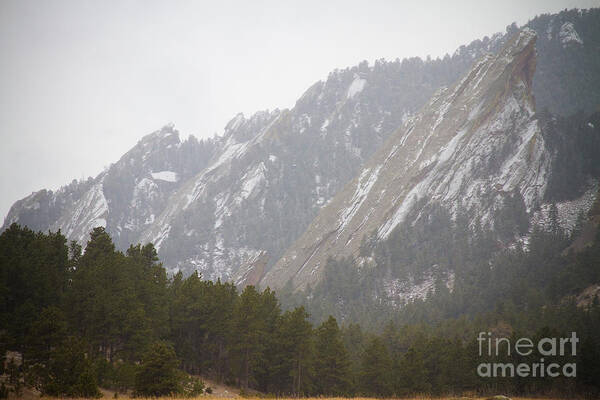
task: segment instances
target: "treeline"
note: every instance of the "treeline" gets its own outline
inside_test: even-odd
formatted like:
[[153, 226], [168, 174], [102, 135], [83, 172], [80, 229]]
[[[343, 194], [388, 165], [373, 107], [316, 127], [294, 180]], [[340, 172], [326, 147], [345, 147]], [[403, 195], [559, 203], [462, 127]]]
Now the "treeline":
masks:
[[[504, 201], [495, 211], [501, 222], [493, 230], [478, 223], [470, 226], [464, 213], [459, 212], [454, 219], [447, 210], [435, 205], [421, 213], [413, 212], [407, 219], [415, 223], [402, 225], [384, 242], [364, 239], [358, 259], [330, 259], [325, 267], [324, 279], [317, 285], [299, 293], [283, 292], [281, 296], [285, 308], [303, 304], [317, 321], [331, 314], [343, 323], [355, 322], [379, 332], [388, 331], [383, 340], [394, 366], [385, 393], [401, 394], [419, 392], [444, 393], [458, 390], [497, 391], [518, 394], [599, 394], [600, 377], [599, 294], [593, 290], [600, 281], [600, 232], [595, 222], [600, 218], [600, 199], [586, 216], [580, 215], [572, 231], [566, 232], [559, 224], [557, 206], [551, 204], [542, 223], [530, 229], [522, 199], [518, 193], [506, 193]], [[472, 347], [478, 332], [489, 332], [496, 337], [540, 337], [545, 332], [554, 337], [566, 337], [575, 331], [581, 338], [577, 375], [575, 379], [478, 379], [474, 372], [480, 359]], [[429, 281], [431, 285], [426, 297], [406, 300], [399, 297], [406, 286], [390, 290], [389, 282], [410, 280], [417, 285]], [[526, 247], [514, 241], [529, 230]], [[459, 370], [466, 373], [453, 380]], [[590, 295], [582, 295], [587, 288]]]
[[[533, 235], [530, 252], [515, 249], [504, 265], [504, 274], [491, 270], [473, 278], [473, 284], [487, 290], [497, 289], [481, 299], [467, 297], [475, 293], [457, 281], [452, 293], [441, 285], [424, 301], [416, 301], [396, 310], [382, 329], [364, 328], [345, 319], [342, 329], [331, 315], [314, 322], [303, 306], [282, 308], [274, 292], [249, 286], [240, 292], [232, 283], [203, 281], [197, 273], [185, 278], [179, 273], [169, 279], [152, 245], [132, 246], [124, 253], [117, 251], [108, 234], [101, 227], [94, 230], [84, 252], [76, 243], [68, 243], [61, 233], [37, 233], [14, 224], [0, 236], [0, 344], [3, 357], [7, 349], [23, 355], [20, 365], [8, 362], [9, 388], [16, 391], [28, 384], [51, 396], [98, 396], [98, 386], [141, 395], [181, 394], [194, 396], [207, 390], [196, 376], [201, 375], [239, 388], [281, 395], [382, 396], [418, 394], [510, 393], [598, 394], [600, 370], [600, 311], [596, 301], [581, 307], [556, 295], [585, 286], [600, 263], [600, 236], [589, 249], [569, 257], [570, 263], [532, 266], [563, 249], [569, 241], [561, 232]], [[477, 366], [488, 359], [479, 355], [476, 340], [479, 332], [489, 332], [495, 337], [568, 337], [573, 330], [580, 336], [576, 378], [484, 378], [477, 375]], [[555, 302], [537, 294], [544, 268], [551, 272], [546, 281], [564, 284], [562, 289], [553, 289]], [[434, 230], [443, 236], [450, 234], [439, 226]], [[538, 362], [534, 355], [522, 361]], [[329, 281], [330, 289], [342, 293]], [[562, 278], [552, 278], [554, 271]]]
[[[314, 287], [294, 294], [285, 287], [280, 296], [286, 309], [302, 303], [317, 321], [330, 314], [342, 321], [352, 321], [381, 330], [390, 319], [399, 325], [420, 323], [433, 324], [464, 316], [471, 317], [496, 309], [522, 310], [538, 310], [546, 305], [555, 304], [579, 294], [587, 288], [600, 283], [600, 241], [593, 221], [600, 219], [600, 201], [596, 202], [588, 216], [580, 214], [572, 230], [568, 233], [559, 225], [557, 205], [551, 205], [547, 212], [547, 219], [530, 229], [527, 214], [520, 205], [523, 201], [518, 193], [509, 193], [496, 211], [501, 221], [494, 229], [484, 228], [480, 225], [469, 227], [468, 221], [460, 211], [454, 220], [448, 211], [435, 205], [424, 211], [425, 218], [416, 219], [414, 223], [402, 225], [384, 242], [363, 241], [359, 259], [330, 259], [326, 265], [323, 279]], [[411, 287], [389, 288], [389, 282], [406, 282], [418, 285], [428, 281], [430, 285], [428, 292], [408, 301], [400, 296]], [[528, 229], [526, 246], [518, 240]]]
[[274, 292], [268, 289], [261, 292], [250, 285], [240, 293], [232, 283], [203, 281], [197, 273], [185, 278], [180, 273], [169, 279], [152, 244], [132, 246], [124, 253], [118, 251], [103, 228], [94, 229], [83, 253], [80, 245], [73, 242], [69, 244], [61, 233], [37, 233], [15, 224], [0, 235], [0, 339], [2, 358], [8, 350], [22, 354], [22, 363], [8, 362], [9, 387], [19, 393], [23, 385], [31, 385], [47, 395], [92, 397], [98, 395], [98, 386], [124, 391], [131, 390], [140, 395], [197, 394], [204, 390], [202, 384], [188, 375], [201, 375], [243, 388], [283, 394], [350, 394], [352, 390], [348, 355], [337, 323], [333, 318], [314, 328], [309, 321], [307, 312], [301, 307], [283, 313]]
[[[546, 110], [538, 113], [544, 139], [550, 148], [552, 166], [544, 201], [551, 204], [543, 213], [544, 217], [534, 219], [533, 213], [541, 210], [527, 210], [523, 196], [517, 191], [491, 191], [490, 196], [500, 196], [503, 201], [497, 201], [486, 220], [472, 219], [474, 211], [464, 204], [457, 204], [454, 212], [439, 204], [428, 204], [424, 198], [407, 215], [405, 223], [398, 226], [385, 241], [378, 240], [376, 232], [363, 237], [358, 256], [342, 259], [330, 259], [324, 267], [323, 277], [316, 285], [301, 292], [294, 292], [291, 283], [278, 292], [285, 309], [303, 304], [316, 322], [333, 315], [342, 323], [352, 321], [381, 330], [390, 319], [399, 324], [416, 323], [436, 323], [465, 315], [472, 316], [500, 307], [533, 308], [556, 302], [563, 297], [573, 295], [600, 281], [599, 268], [600, 260], [592, 248], [581, 252], [581, 245], [571, 246], [574, 241], [585, 232], [585, 242], [593, 242], [594, 231], [589, 229], [589, 221], [600, 220], [600, 200], [588, 215], [580, 212], [573, 227], [567, 231], [561, 228], [557, 202], [577, 200], [600, 175], [600, 113], [585, 114], [579, 113], [566, 117], [554, 116]], [[425, 283], [433, 283], [426, 302], [418, 298], [399, 308], [406, 300], [396, 294]], [[479, 170], [485, 180], [485, 165]], [[534, 220], [537, 226], [529, 226]]]

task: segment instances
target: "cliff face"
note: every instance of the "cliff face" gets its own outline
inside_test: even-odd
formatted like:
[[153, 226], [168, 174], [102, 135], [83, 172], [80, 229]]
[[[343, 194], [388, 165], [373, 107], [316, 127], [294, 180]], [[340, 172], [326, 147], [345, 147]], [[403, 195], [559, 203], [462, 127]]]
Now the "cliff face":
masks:
[[[206, 279], [230, 279], [240, 285], [259, 282], [279, 287], [296, 275], [299, 287], [318, 278], [324, 258], [355, 254], [363, 236], [374, 232], [380, 240], [405, 219], [407, 210], [424, 202], [441, 202], [452, 210], [463, 207], [493, 225], [492, 206], [516, 190], [531, 211], [547, 188], [547, 175], [557, 171], [547, 162], [562, 163], [547, 147], [533, 116], [533, 97], [555, 115], [597, 109], [600, 90], [599, 24], [600, 9], [539, 16], [527, 24], [536, 30], [537, 68], [532, 32], [514, 38], [519, 29], [514, 24], [504, 33], [476, 40], [442, 59], [425, 61], [415, 58], [391, 61], [379, 60], [336, 71], [307, 89], [291, 110], [261, 111], [247, 118], [240, 114], [231, 120], [220, 137], [199, 141], [192, 136], [183, 142], [172, 125], [143, 137], [136, 146], [95, 178], [73, 182], [56, 191], [42, 190], [14, 203], [1, 229], [16, 222], [36, 230], [58, 230], [84, 246], [93, 227], [104, 226], [119, 248], [125, 250], [131, 243], [154, 242], [168, 270], [200, 271]], [[570, 185], [560, 200], [575, 201]], [[547, 206], [543, 205], [533, 218], [545, 219]], [[564, 167], [561, 174], [554, 174], [554, 181], [570, 174]], [[571, 214], [579, 212], [580, 206], [564, 206]], [[579, 189], [587, 175], [582, 173], [577, 183]], [[451, 89], [440, 89], [462, 79]]]
[[365, 62], [351, 68], [333, 71], [327, 78], [312, 85], [298, 100], [292, 109], [259, 112], [249, 117], [239, 114], [227, 124], [221, 136], [199, 142], [192, 137], [182, 142], [173, 126], [169, 126], [146, 136], [119, 160], [97, 176], [82, 182], [76, 181], [54, 192], [43, 190], [15, 203], [5, 221], [3, 229], [15, 221], [39, 230], [60, 229], [70, 239], [85, 245], [92, 227], [104, 226], [120, 249], [126, 249], [130, 243], [153, 242], [159, 248], [159, 255], [169, 271], [181, 270], [186, 274], [198, 269], [208, 279], [230, 279], [241, 285], [257, 282], [285, 251], [304, 231], [323, 206], [361, 170], [362, 166], [396, 128], [426, 102], [429, 96], [440, 86], [455, 81], [476, 56], [494, 49], [502, 42], [502, 34], [493, 38], [475, 42], [445, 61], [444, 73], [438, 73], [439, 65], [417, 59], [388, 62], [381, 60], [370, 66]]
[[531, 92], [532, 78], [535, 68], [535, 32], [525, 29], [513, 37], [497, 55], [484, 56], [453, 88], [440, 90], [422, 110], [394, 133], [358, 174], [318, 215], [307, 230], [286, 253], [262, 281], [263, 286], [281, 287], [291, 280], [294, 288], [302, 288], [319, 280], [327, 257], [357, 256], [362, 238], [374, 232], [379, 240], [387, 238], [394, 228], [405, 221], [406, 215], [415, 207], [423, 207], [433, 202], [439, 202], [454, 213], [459, 209], [467, 210], [472, 221], [478, 218], [493, 224], [492, 208], [506, 195], [518, 192], [523, 198], [528, 211], [532, 211], [542, 200], [546, 186], [550, 160], [534, 112], [534, 100]]

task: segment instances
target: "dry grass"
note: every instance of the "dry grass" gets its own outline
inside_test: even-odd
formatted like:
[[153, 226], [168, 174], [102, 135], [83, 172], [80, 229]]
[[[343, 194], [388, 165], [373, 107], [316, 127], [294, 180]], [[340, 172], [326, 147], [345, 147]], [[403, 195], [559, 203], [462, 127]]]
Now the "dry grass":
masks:
[[[285, 398], [281, 397], [277, 398], [273, 397], [261, 397], [257, 396], [241, 397], [238, 393], [230, 392], [220, 392], [216, 395], [205, 395], [194, 398], [190, 398], [173, 396], [154, 398], [148, 398], [132, 397], [126, 394], [119, 394], [116, 400], [222, 400], [226, 399], [249, 400], [299, 400], [294, 397]], [[428, 396], [415, 396], [411, 397], [392, 398], [395, 400], [485, 400], [491, 397], [463, 396], [436, 397]], [[302, 400], [383, 400], [363, 397], [345, 398], [340, 397], [334, 398], [314, 397], [312, 398], [302, 398]], [[40, 400], [38, 393], [26, 389], [19, 400]], [[509, 397], [513, 400], [564, 400], [564, 399], [545, 397]], [[103, 395], [102, 400], [114, 399], [114, 392], [103, 389], [101, 391]], [[44, 397], [41, 400], [59, 400], [58, 398]], [[14, 395], [10, 395], [8, 400], [15, 400]], [[82, 399], [67, 399], [70, 400], [90, 400], [81, 398]]]
[[[489, 396], [483, 397], [473, 397], [467, 396], [463, 397], [459, 396], [442, 397], [422, 396], [415, 396], [411, 397], [407, 397], [393, 398], [393, 400], [485, 400], [490, 398]], [[191, 400], [190, 398], [178, 397], [142, 398], [135, 398], [125, 395], [119, 395], [117, 399], [124, 400]], [[349, 398], [337, 397], [327, 398], [323, 397], [312, 397], [308, 398], [301, 398], [301, 400], [383, 400], [374, 398], [358, 397]], [[239, 399], [250, 400], [264, 400], [268, 399], [279, 400], [298, 400], [298, 398], [292, 397], [241, 397], [236, 395], [235, 397]], [[559, 400], [558, 398], [536, 397], [509, 397], [513, 400]], [[224, 400], [222, 396], [203, 395], [194, 399], [196, 400]], [[104, 399], [113, 398], [105, 395]]]
[[[407, 397], [393, 398], [393, 400], [485, 400], [490, 398], [488, 397], [442, 397], [420, 396], [414, 397]], [[383, 400], [381, 399], [359, 397], [349, 398], [335, 398], [314, 397], [310, 398], [300, 398], [303, 400]], [[557, 398], [526, 397], [525, 397], [509, 397], [513, 400], [560, 400]], [[167, 397], [163, 397], [161, 398], [154, 398], [142, 399], [145, 400], [190, 400], [189, 398]], [[223, 400], [223, 397], [207, 396], [202, 396], [196, 399], [209, 400]], [[265, 400], [265, 397], [243, 397], [243, 399], [254, 400]], [[298, 400], [298, 398], [292, 397], [286, 398], [280, 397], [276, 400]], [[139, 398], [121, 397], [120, 395], [119, 399], [136, 400], [142, 400]]]

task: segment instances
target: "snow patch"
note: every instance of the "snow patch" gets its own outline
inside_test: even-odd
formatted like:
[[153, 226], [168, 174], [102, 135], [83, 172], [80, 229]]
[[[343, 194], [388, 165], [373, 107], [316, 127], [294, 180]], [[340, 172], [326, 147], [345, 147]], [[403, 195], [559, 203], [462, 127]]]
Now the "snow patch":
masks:
[[241, 199], [247, 199], [251, 194], [265, 179], [265, 171], [266, 169], [264, 163], [261, 162], [257, 167], [250, 172], [244, 175], [242, 179], [243, 183], [240, 195]]
[[353, 98], [363, 90], [367, 81], [366, 80], [361, 78], [357, 75], [355, 75], [355, 77], [353, 81], [350, 85], [348, 89], [347, 95], [347, 99], [351, 99]]
[[178, 180], [178, 175], [176, 172], [170, 171], [160, 171], [156, 172], [152, 172], [151, 174], [152, 178], [156, 180], [160, 180], [170, 182], [177, 182]]

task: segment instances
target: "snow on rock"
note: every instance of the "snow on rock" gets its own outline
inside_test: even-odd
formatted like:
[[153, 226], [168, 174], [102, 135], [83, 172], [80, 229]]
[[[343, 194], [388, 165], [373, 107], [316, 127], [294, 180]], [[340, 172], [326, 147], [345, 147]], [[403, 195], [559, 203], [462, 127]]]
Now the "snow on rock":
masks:
[[228, 132], [234, 131], [238, 129], [242, 124], [245, 120], [244, 115], [243, 113], [238, 113], [226, 126], [225, 131]]
[[35, 201], [30, 204], [28, 204], [24, 205], [24, 208], [30, 210], [38, 210], [40, 207], [40, 203], [37, 201]]
[[153, 214], [151, 205], [161, 197], [161, 194], [158, 185], [150, 178], [144, 177], [137, 182], [133, 189], [132, 197], [129, 206], [133, 209], [137, 211], [137, 213], [130, 215], [124, 222], [124, 228], [133, 232], [138, 231], [145, 226], [153, 223], [155, 219], [155, 215]]
[[[267, 153], [259, 159], [255, 159], [256, 150], [261, 147], [274, 125], [285, 113], [279, 110], [271, 112], [259, 112], [246, 120], [241, 113], [228, 123], [217, 152], [207, 166], [195, 176], [186, 181], [170, 198], [168, 204], [142, 232], [141, 243], [153, 242], [158, 249], [162, 248], [166, 253], [170, 248], [169, 243], [183, 235], [193, 246], [193, 250], [188, 254], [166, 260], [170, 270], [201, 271], [206, 279], [232, 279], [238, 267], [252, 251], [238, 244], [239, 237], [232, 237], [230, 219], [240, 215], [248, 203], [260, 195], [260, 191], [264, 186], [266, 170], [279, 162], [279, 155]], [[206, 213], [212, 220], [210, 225], [201, 229], [192, 222], [179, 219], [183, 212]], [[305, 115], [301, 118], [305, 126], [310, 125], [310, 115]]]
[[367, 81], [366, 80], [361, 78], [357, 75], [355, 75], [355, 77], [353, 81], [350, 85], [348, 89], [347, 96], [348, 99], [351, 99], [358, 94], [363, 90]]
[[551, 41], [553, 37], [552, 33], [554, 25], [554, 18], [551, 18], [551, 19], [548, 24], [546, 31], [546, 36], [547, 40]]
[[578, 44], [582, 46], [583, 42], [575, 29], [573, 23], [569, 22], [565, 22], [561, 27], [559, 32], [559, 36], [560, 40], [564, 47], [570, 44]]
[[222, 237], [218, 237], [216, 243], [212, 246], [205, 244], [200, 251], [196, 255], [187, 258], [177, 263], [173, 270], [176, 271], [182, 270], [187, 272], [196, 271], [200, 273], [202, 278], [215, 281], [219, 279], [223, 281], [233, 281], [237, 284], [239, 279], [236, 275], [236, 271], [232, 267], [231, 261], [235, 260], [240, 263], [245, 264], [251, 263], [259, 257], [262, 252], [258, 250], [247, 247], [242, 247], [238, 248], [225, 246]]
[[[392, 279], [384, 282], [383, 286], [389, 302], [396, 307], [411, 303], [418, 299], [422, 300], [426, 299], [429, 295], [435, 293], [436, 279], [433, 274], [434, 266], [424, 274], [422, 279], [418, 281], [412, 277], [408, 279]], [[452, 292], [454, 286], [455, 274], [450, 271], [443, 274], [440, 278], [445, 286]]]
[[192, 191], [185, 195], [185, 203], [182, 208], [182, 209], [186, 210], [189, 206], [200, 198], [206, 188], [207, 182], [208, 179], [212, 179], [213, 172], [220, 168], [221, 166], [231, 162], [233, 160], [242, 156], [245, 152], [249, 143], [247, 142], [236, 143], [231, 137], [227, 142], [224, 151], [214, 163], [201, 172], [195, 180]]
[[240, 198], [246, 200], [252, 193], [265, 179], [265, 173], [266, 169], [265, 164], [261, 162], [260, 164], [242, 177], [243, 182], [240, 194]]
[[171, 228], [171, 226], [167, 224], [167, 225], [162, 226], [162, 227], [157, 237], [155, 238], [154, 245], [157, 251], [161, 249], [160, 248], [163, 242], [168, 236], [170, 232]]
[[272, 287], [293, 280], [296, 289], [302, 289], [317, 282], [322, 274], [319, 269], [332, 254], [338, 257], [350, 256], [358, 252], [361, 238], [374, 232], [379, 239], [386, 239], [397, 225], [403, 223], [415, 205], [439, 203], [454, 214], [460, 209], [470, 209], [472, 218], [485, 219], [507, 192], [520, 191], [528, 210], [539, 204], [545, 192], [550, 161], [545, 152], [545, 144], [534, 113], [530, 86], [534, 69], [536, 32], [525, 29], [512, 37], [497, 55], [483, 57], [454, 87], [439, 90], [425, 107], [392, 135], [381, 149], [366, 164], [357, 180], [336, 195], [326, 207], [322, 208], [313, 222], [286, 254], [298, 254], [296, 260], [284, 255], [263, 279], [263, 285]]
[[[575, 199], [556, 203], [556, 207], [558, 212], [558, 220], [560, 227], [569, 233], [575, 226], [579, 212], [582, 212], [585, 216], [591, 208], [595, 200], [598, 190], [599, 182], [594, 180], [590, 182], [587, 190], [579, 197]], [[549, 215], [552, 204], [546, 203], [540, 206], [540, 209], [535, 212], [532, 221], [532, 229], [537, 225], [546, 229], [550, 229], [550, 219]]]
[[356, 190], [350, 202], [349, 206], [341, 211], [340, 215], [338, 231], [341, 233], [349, 221], [351, 220], [362, 205], [374, 184], [377, 180], [381, 166], [378, 166], [375, 170], [367, 169], [363, 170], [363, 171], [358, 179]]
[[160, 171], [156, 172], [152, 172], [151, 174], [152, 178], [156, 180], [160, 180], [170, 182], [177, 182], [178, 180], [178, 176], [176, 172], [170, 171]]
[[142, 178], [135, 186], [133, 192], [133, 196], [131, 202], [131, 207], [140, 207], [145, 199], [152, 201], [158, 196], [158, 187], [155, 182], [150, 179], [146, 178]]
[[103, 190], [103, 179], [93, 186], [74, 204], [72, 212], [57, 221], [51, 230], [61, 230], [67, 238], [77, 241], [82, 244], [86, 244], [90, 231], [97, 227], [106, 227], [109, 208]]

